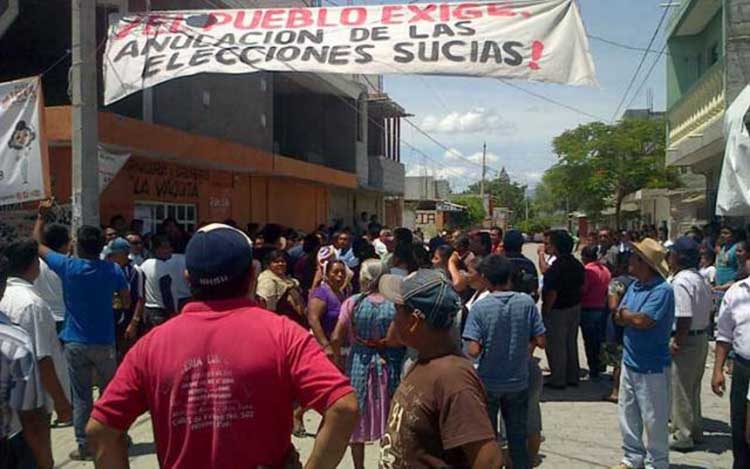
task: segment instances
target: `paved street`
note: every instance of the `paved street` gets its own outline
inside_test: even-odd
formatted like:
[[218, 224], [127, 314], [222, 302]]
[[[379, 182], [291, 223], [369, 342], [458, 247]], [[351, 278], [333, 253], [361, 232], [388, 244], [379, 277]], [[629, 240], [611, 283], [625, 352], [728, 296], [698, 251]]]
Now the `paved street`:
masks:
[[[582, 382], [580, 388], [563, 391], [544, 391], [542, 407], [545, 442], [542, 447], [543, 463], [541, 467], [550, 468], [597, 468], [608, 467], [618, 462], [621, 456], [621, 441], [617, 421], [617, 406], [600, 400], [610, 385], [609, 379], [603, 379], [600, 383]], [[732, 463], [728, 396], [721, 399], [714, 396], [710, 389], [710, 374], [713, 352], [711, 352], [703, 383], [703, 407], [706, 429], [705, 438], [696, 451], [686, 454], [671, 452], [672, 468], [690, 469], [697, 468], [730, 468]], [[131, 451], [131, 465], [135, 468], [157, 468], [150, 422], [147, 417], [141, 417], [130, 433], [134, 441]], [[66, 456], [74, 448], [73, 429], [68, 429], [53, 430], [54, 455], [59, 467], [72, 468], [92, 467], [91, 463], [71, 462]], [[367, 467], [377, 467], [378, 446], [369, 446], [366, 451]], [[309, 438], [294, 441], [304, 458], [311, 451], [314, 440]], [[319, 419], [311, 411], [305, 418], [308, 430], [315, 429]], [[528, 256], [535, 260], [536, 246], [530, 245], [525, 248]], [[352, 468], [351, 460], [348, 454], [339, 467]], [[586, 367], [582, 344], [579, 346], [582, 365]]]

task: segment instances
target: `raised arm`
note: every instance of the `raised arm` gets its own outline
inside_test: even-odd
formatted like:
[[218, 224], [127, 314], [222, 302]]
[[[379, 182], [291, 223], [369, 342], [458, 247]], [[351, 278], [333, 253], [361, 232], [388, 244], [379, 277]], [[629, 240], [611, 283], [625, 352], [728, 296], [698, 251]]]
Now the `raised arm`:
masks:
[[33, 231], [33, 238], [38, 242], [38, 255], [43, 258], [52, 250], [43, 244], [43, 235], [45, 224], [45, 217], [51, 208], [53, 203], [53, 199], [46, 199], [41, 201], [38, 207], [38, 212]]
[[460, 293], [466, 290], [468, 286], [468, 283], [465, 277], [460, 271], [459, 267], [460, 257], [456, 251], [451, 256], [448, 263], [448, 271], [450, 275], [452, 284], [455, 290]]

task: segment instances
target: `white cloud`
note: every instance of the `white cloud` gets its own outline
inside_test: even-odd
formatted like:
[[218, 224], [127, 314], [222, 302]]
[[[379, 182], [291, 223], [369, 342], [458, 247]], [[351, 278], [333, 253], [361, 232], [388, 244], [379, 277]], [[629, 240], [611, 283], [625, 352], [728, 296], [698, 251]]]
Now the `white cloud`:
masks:
[[[446, 160], [457, 161], [463, 161], [468, 160], [478, 164], [482, 164], [482, 152], [476, 152], [468, 156], [466, 156], [460, 151], [454, 148], [451, 148], [444, 153], [444, 157]], [[499, 156], [491, 152], [487, 152], [486, 157], [486, 161], [488, 165], [496, 163], [500, 160]]]
[[421, 126], [426, 132], [445, 133], [462, 133], [471, 134], [489, 131], [496, 133], [506, 134], [516, 129], [515, 125], [504, 120], [496, 111], [486, 109], [481, 107], [465, 112], [451, 112], [443, 116], [428, 114], [423, 120]]
[[444, 167], [424, 166], [420, 164], [413, 164], [407, 163], [407, 167], [406, 176], [421, 176], [425, 175], [429, 176], [433, 176], [437, 178], [444, 178], [448, 179], [457, 178], [464, 178], [470, 173], [469, 169], [461, 166], [450, 166]]
[[544, 172], [540, 171], [528, 171], [523, 173], [522, 174], [522, 175], [530, 185], [535, 185], [539, 183], [542, 179]]

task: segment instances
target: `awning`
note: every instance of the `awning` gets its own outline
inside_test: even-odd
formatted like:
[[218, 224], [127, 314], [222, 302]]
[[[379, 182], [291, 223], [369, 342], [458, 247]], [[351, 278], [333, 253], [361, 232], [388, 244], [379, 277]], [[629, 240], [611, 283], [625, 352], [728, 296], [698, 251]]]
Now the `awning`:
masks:
[[706, 198], [706, 194], [697, 194], [699, 195], [694, 195], [685, 199], [682, 200], [681, 203], [686, 204], [700, 203], [705, 202]]
[[[621, 212], [636, 212], [640, 210], [640, 206], [635, 203], [623, 203], [621, 207]], [[602, 215], [607, 216], [611, 216], [616, 214], [615, 207], [609, 207], [601, 212]]]

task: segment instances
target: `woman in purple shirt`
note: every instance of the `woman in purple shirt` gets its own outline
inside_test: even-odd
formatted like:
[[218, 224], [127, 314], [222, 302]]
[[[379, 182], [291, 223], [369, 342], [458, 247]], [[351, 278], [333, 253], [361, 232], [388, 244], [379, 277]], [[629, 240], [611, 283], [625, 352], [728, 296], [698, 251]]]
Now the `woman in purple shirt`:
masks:
[[330, 342], [331, 335], [337, 323], [342, 303], [347, 299], [346, 287], [347, 275], [346, 265], [341, 260], [330, 260], [323, 264], [323, 281], [311, 294], [308, 313], [308, 319], [312, 332], [329, 358], [333, 359], [334, 352]]

